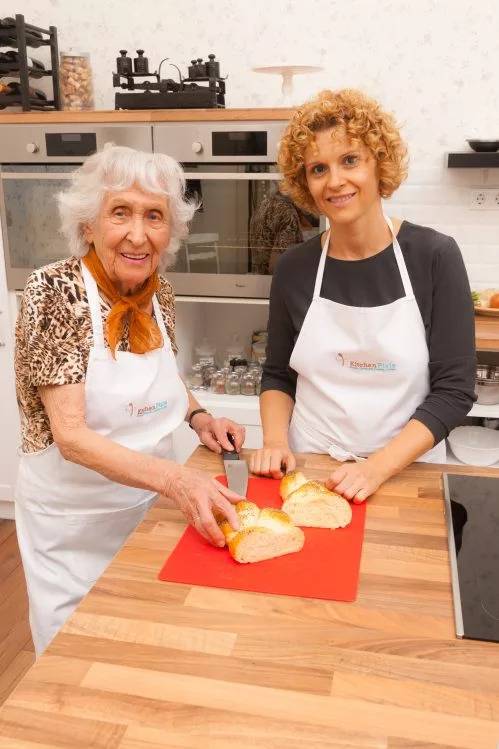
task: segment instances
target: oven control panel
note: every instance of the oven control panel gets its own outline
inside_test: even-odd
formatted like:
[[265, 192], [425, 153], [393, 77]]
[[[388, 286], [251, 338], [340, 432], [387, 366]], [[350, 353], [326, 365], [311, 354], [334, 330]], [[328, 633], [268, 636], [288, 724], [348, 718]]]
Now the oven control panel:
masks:
[[153, 139], [155, 152], [166, 153], [182, 163], [275, 163], [277, 155], [279, 140], [287, 122], [283, 121], [267, 122], [248, 121], [236, 122], [217, 122], [163, 123], [153, 124]]
[[100, 149], [108, 142], [145, 151], [152, 152], [152, 126], [147, 124], [84, 124], [80, 123], [68, 124], [55, 123], [43, 125], [32, 124], [20, 125], [2, 125], [0, 144], [0, 164], [27, 163], [39, 164], [48, 163], [80, 163], [88, 156]]

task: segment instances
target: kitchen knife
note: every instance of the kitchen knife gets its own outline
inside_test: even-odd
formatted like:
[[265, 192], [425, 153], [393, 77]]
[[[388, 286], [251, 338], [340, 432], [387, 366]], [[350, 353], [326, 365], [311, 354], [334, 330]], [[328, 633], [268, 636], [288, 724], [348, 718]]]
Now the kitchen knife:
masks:
[[[227, 478], [228, 488], [242, 496], [246, 496], [248, 481], [248, 467], [246, 461], [242, 459], [236, 451], [227, 451], [222, 449], [222, 454], [226, 476]], [[228, 433], [228, 437], [232, 444], [234, 444], [232, 435]]]

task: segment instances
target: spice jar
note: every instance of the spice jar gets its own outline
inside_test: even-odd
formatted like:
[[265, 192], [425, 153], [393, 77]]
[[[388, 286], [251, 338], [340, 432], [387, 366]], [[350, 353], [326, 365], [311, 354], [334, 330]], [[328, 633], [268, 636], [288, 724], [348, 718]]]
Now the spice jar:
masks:
[[213, 374], [211, 379], [210, 386], [210, 392], [218, 394], [225, 394], [225, 388], [226, 376], [224, 372], [219, 370]]
[[203, 379], [202, 366], [199, 364], [194, 364], [191, 369], [187, 377], [188, 386], [192, 390], [196, 390], [203, 389]]
[[62, 105], [64, 110], [90, 110], [94, 108], [94, 102], [92, 72], [88, 53], [61, 53], [60, 68], [59, 73]]
[[209, 364], [207, 365], [202, 365], [202, 370], [203, 382], [204, 386], [209, 387], [211, 382], [212, 375], [218, 370], [214, 364]]
[[256, 370], [252, 373], [253, 375], [254, 380], [255, 384], [255, 394], [259, 396], [261, 392], [262, 370], [260, 369], [261, 370]]
[[252, 355], [253, 359], [261, 365], [265, 364], [266, 354], [266, 342], [260, 341], [262, 342], [254, 342], [252, 346]]
[[241, 383], [240, 376], [236, 372], [232, 372], [226, 377], [225, 388], [225, 392], [229, 395], [236, 395], [240, 394], [241, 390]]
[[227, 347], [224, 353], [224, 359], [223, 357], [224, 366], [228, 366], [232, 359], [243, 359], [245, 355], [244, 348], [240, 340], [240, 336], [237, 333], [232, 336], [231, 343]]
[[216, 350], [207, 337], [204, 337], [199, 345], [196, 346], [194, 350], [196, 362], [205, 365], [214, 365], [215, 361]]
[[255, 381], [253, 376], [250, 372], [246, 372], [241, 379], [241, 394], [251, 396], [256, 394], [256, 390]]

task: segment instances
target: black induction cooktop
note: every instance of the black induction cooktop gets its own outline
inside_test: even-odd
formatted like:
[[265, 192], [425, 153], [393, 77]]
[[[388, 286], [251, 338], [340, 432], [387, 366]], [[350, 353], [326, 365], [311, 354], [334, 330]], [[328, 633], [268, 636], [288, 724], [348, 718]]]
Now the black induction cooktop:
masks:
[[452, 577], [456, 633], [458, 637], [499, 642], [499, 478], [444, 474], [445, 503]]

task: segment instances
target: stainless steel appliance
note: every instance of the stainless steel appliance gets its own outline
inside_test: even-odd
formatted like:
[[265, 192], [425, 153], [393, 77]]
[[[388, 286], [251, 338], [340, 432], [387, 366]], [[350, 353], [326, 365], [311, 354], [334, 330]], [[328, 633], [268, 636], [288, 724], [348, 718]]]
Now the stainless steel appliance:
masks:
[[193, 219], [189, 237], [177, 254], [176, 264], [167, 272], [177, 294], [184, 295], [265, 298], [269, 295], [274, 259], [288, 246], [315, 235], [325, 228], [325, 223], [301, 210], [278, 191], [280, 176], [276, 163], [278, 144], [286, 122], [243, 121], [203, 122], [153, 124], [153, 147], [155, 151], [167, 153], [182, 163], [187, 177], [189, 192], [199, 200], [200, 207]]
[[285, 248], [322, 231], [326, 227], [316, 218], [304, 213], [277, 190], [280, 178], [275, 162], [278, 144], [285, 122], [231, 121], [174, 122], [151, 124], [0, 125], [0, 212], [3, 228], [8, 286], [12, 289], [22, 289], [30, 272], [35, 268], [67, 256], [68, 250], [62, 237], [58, 232], [59, 220], [55, 196], [63, 189], [72, 172], [85, 158], [108, 142], [148, 151], [164, 152], [181, 162], [186, 173], [188, 193], [201, 204], [191, 223], [189, 236], [178, 251], [174, 265], [167, 272], [178, 295], [268, 298], [274, 261]]
[[445, 510], [451, 568], [456, 632], [458, 637], [499, 642], [499, 477], [484, 477], [465, 475], [444, 474]]
[[58, 231], [59, 219], [55, 197], [56, 193], [63, 190], [73, 170], [79, 166], [86, 157], [102, 147], [107, 141], [152, 152], [152, 134], [150, 125], [134, 124], [64, 124], [39, 125], [0, 125], [0, 214], [2, 223], [8, 288], [13, 289], [23, 289], [28, 276], [33, 269], [67, 256], [69, 251]]

